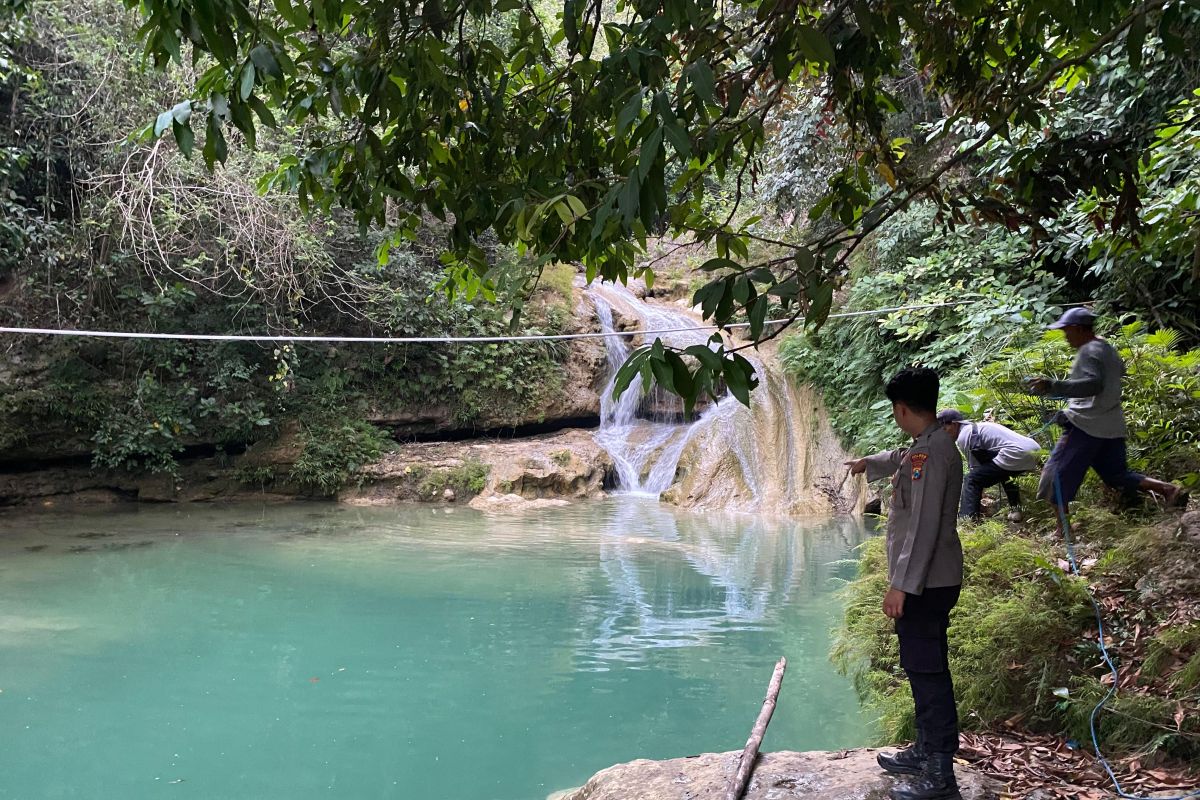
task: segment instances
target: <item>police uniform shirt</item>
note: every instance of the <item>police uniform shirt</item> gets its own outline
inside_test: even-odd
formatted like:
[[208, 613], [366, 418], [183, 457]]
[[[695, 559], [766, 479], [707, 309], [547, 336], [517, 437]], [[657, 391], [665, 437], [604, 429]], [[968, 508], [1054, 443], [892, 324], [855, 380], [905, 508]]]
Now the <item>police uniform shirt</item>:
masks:
[[868, 482], [891, 475], [894, 493], [887, 523], [887, 548], [890, 586], [910, 594], [921, 595], [925, 588], [961, 586], [963, 575], [963, 554], [957, 531], [958, 509], [963, 479], [962, 462], [954, 441], [940, 425], [935, 423], [920, 434], [910, 447], [887, 451], [866, 457], [866, 475]]

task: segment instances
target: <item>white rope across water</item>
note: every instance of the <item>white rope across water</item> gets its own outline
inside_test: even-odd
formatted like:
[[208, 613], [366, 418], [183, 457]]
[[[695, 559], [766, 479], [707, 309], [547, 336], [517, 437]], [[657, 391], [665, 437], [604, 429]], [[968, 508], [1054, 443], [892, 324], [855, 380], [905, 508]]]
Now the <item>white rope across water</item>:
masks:
[[[594, 338], [655, 335], [670, 333], [733, 329], [749, 327], [750, 323], [734, 323], [723, 326], [709, 325], [663, 329], [580, 333], [570, 334], [535, 334], [500, 336], [446, 336], [382, 337], [273, 335], [269, 334], [213, 334], [103, 331], [14, 327], [0, 327], [0, 334], [62, 336], [92, 338], [265, 342], [414, 344], [419, 343], [490, 343], [536, 341], [559, 341]], [[832, 313], [828, 319], [878, 315], [893, 312], [947, 307], [981, 302], [978, 300], [964, 300], [941, 303], [899, 306], [860, 311]], [[786, 318], [766, 321], [764, 325], [789, 323], [803, 320]]]

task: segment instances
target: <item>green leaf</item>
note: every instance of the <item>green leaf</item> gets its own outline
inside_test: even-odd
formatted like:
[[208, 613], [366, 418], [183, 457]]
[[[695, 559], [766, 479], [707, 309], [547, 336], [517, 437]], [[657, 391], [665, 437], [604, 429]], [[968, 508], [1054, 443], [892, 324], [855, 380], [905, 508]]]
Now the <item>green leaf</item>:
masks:
[[178, 147], [185, 157], [190, 157], [194, 144], [194, 133], [189, 124], [182, 124], [178, 122], [172, 122], [173, 133]]
[[707, 61], [701, 59], [691, 64], [686, 71], [693, 88], [699, 98], [708, 103], [715, 103], [714, 87], [715, 88], [713, 71]]
[[241, 102], [235, 102], [230, 105], [230, 113], [233, 124], [245, 135], [247, 144], [253, 150], [256, 145], [256, 132], [254, 122], [249, 110], [248, 104]]
[[239, 96], [244, 102], [251, 94], [255, 84], [255, 67], [252, 61], [247, 61], [244, 65], [242, 70], [239, 87]]
[[799, 25], [796, 30], [800, 47], [810, 61], [831, 65], [835, 62], [836, 56], [833, 48], [828, 39], [821, 32], [809, 25]]
[[741, 265], [727, 258], [715, 257], [706, 261], [700, 267], [701, 271], [711, 272], [724, 269], [739, 270]]
[[207, 121], [203, 154], [206, 165], [211, 170], [217, 161], [223, 164], [227, 157], [227, 144], [217, 118], [210, 114]]
[[673, 389], [675, 393], [685, 400], [685, 414], [690, 414], [695, 397], [695, 387], [692, 374], [686, 363], [676, 351], [666, 351], [665, 360], [670, 370]]
[[639, 153], [638, 168], [639, 175], [642, 181], [648, 177], [660, 153], [663, 139], [663, 126], [654, 129], [651, 133], [643, 142]]
[[259, 44], [250, 51], [249, 57], [256, 69], [258, 74], [277, 79], [282, 77], [282, 73], [278, 63], [271, 49], [265, 44]]
[[811, 280], [806, 290], [806, 295], [809, 300], [809, 307], [805, 319], [805, 323], [818, 327], [826, 321], [831, 310], [833, 294], [833, 283], [827, 280], [818, 279]]
[[615, 378], [612, 399], [617, 400], [631, 384], [633, 379], [642, 371], [650, 355], [650, 346], [643, 345], [632, 352], [620, 368]]
[[171, 113], [173, 121], [182, 124], [187, 124], [190, 119], [192, 112], [192, 102], [188, 99], [177, 104], [171, 109]]
[[717, 372], [721, 372], [723, 359], [707, 345], [693, 345], [688, 347], [684, 350], [684, 354], [695, 358], [708, 368]]
[[680, 123], [673, 116], [668, 120], [664, 120], [663, 124], [666, 135], [679, 157], [685, 159], [690, 158], [692, 152], [691, 143], [686, 132]]
[[631, 97], [624, 107], [620, 111], [617, 118], [617, 131], [618, 135], [624, 135], [632, 124], [639, 116], [642, 109], [644, 95], [639, 88]]
[[659, 385], [668, 391], [675, 394], [679, 394], [675, 384], [675, 374], [669, 363], [665, 359], [665, 353], [662, 353], [657, 356], [652, 356], [649, 362], [655, 378]]
[[165, 130], [172, 125], [174, 121], [174, 116], [170, 109], [159, 114], [153, 127], [154, 137], [159, 138]]
[[1145, 39], [1147, 30], [1146, 15], [1142, 13], [1137, 15], [1131, 24], [1127, 37], [1127, 47], [1130, 64], [1135, 71], [1141, 67]]
[[294, 6], [287, 0], [274, 0], [274, 5], [278, 13], [295, 27], [299, 29], [306, 29], [309, 25], [309, 19], [306, 7], [304, 5]]
[[758, 384], [753, 365], [743, 357], [735, 353], [723, 361], [723, 375], [726, 385], [737, 400], [747, 407], [750, 407], [750, 391]]
[[225, 95], [219, 92], [214, 92], [210, 97], [209, 109], [211, 114], [215, 115], [222, 120], [228, 120], [230, 115], [228, 101]]
[[271, 112], [264, 102], [257, 96], [251, 95], [247, 100], [248, 105], [252, 108], [264, 125], [273, 128], [278, 127], [276, 120]]
[[770, 304], [768, 295], [760, 295], [751, 304], [749, 310], [749, 319], [750, 325], [749, 332], [751, 340], [758, 340], [762, 334], [768, 309]]
[[706, 319], [711, 317], [722, 300], [727, 289], [727, 283], [723, 280], [716, 280], [703, 286], [695, 292], [692, 303], [693, 306], [699, 305], [702, 309], [702, 316]]

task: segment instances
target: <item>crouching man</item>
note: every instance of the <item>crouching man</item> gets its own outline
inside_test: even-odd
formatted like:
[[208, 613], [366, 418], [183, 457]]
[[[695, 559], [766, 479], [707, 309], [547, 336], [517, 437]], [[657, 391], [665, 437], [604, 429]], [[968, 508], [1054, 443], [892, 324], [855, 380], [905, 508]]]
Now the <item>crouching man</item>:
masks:
[[894, 492], [887, 527], [889, 588], [883, 600], [883, 613], [894, 620], [899, 642], [900, 662], [910, 683], [914, 700], [917, 736], [915, 744], [892, 755], [878, 754], [879, 766], [891, 773], [917, 776], [891, 789], [891, 800], [960, 800], [952, 760], [959, 744], [958, 717], [948, 659], [948, 618], [958, 599], [963, 576], [963, 556], [956, 525], [963, 475], [962, 462], [953, 439], [936, 420], [939, 378], [931, 369], [905, 369], [894, 376], [885, 387], [896, 424], [914, 439], [911, 446], [849, 462], [852, 474], [865, 473], [869, 481], [891, 475]]
[[1037, 468], [1038, 442], [997, 423], [968, 421], [961, 412], [955, 409], [946, 409], [938, 413], [937, 419], [968, 459], [968, 468], [962, 492], [959, 517], [980, 519], [983, 491], [997, 484], [1001, 484], [1010, 505], [1009, 520], [1015, 522], [1022, 521], [1020, 491], [1013, 478]]

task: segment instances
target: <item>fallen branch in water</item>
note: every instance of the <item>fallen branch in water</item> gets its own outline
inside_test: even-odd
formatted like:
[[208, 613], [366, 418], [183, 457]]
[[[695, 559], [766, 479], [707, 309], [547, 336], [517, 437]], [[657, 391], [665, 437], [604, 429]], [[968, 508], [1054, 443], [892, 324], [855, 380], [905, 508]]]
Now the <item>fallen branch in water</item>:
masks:
[[775, 667], [762, 707], [751, 731], [749, 738], [741, 755], [736, 773], [730, 784], [725, 800], [740, 800], [746, 789], [757, 759], [758, 751], [775, 708], [787, 662], [785, 658], [781, 658]]

